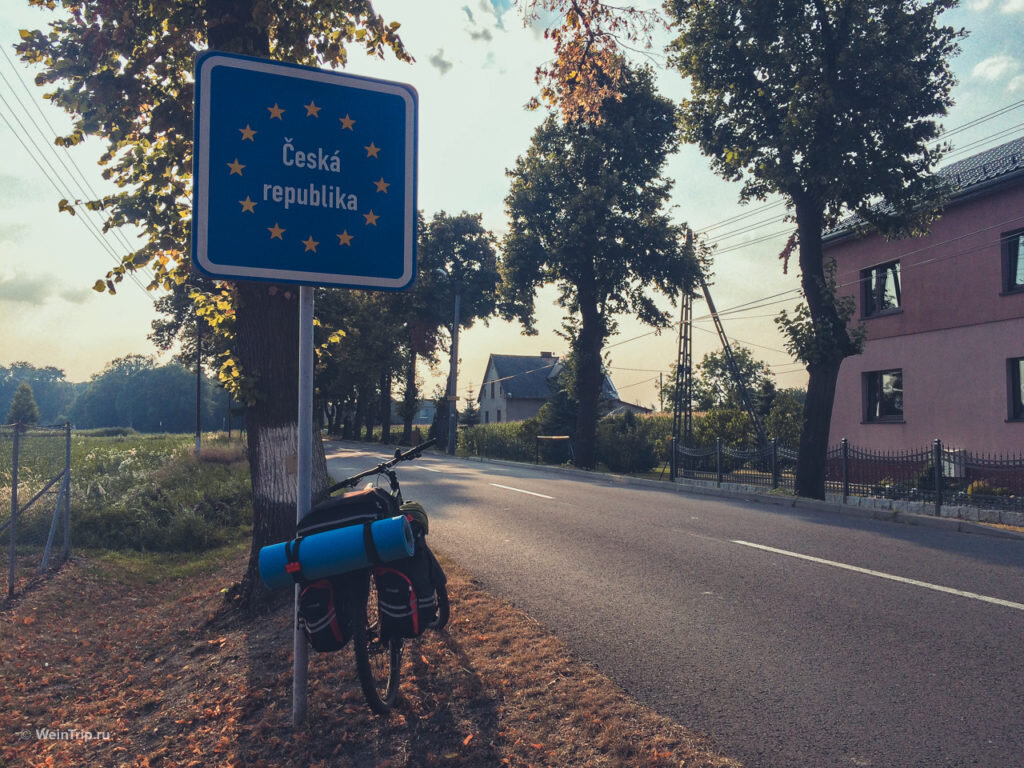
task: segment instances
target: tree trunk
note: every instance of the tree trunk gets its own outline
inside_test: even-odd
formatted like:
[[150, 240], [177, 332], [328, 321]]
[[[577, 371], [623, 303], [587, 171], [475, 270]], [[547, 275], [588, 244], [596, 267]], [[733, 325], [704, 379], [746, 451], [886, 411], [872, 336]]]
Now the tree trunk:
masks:
[[403, 404], [404, 417], [402, 443], [406, 445], [412, 445], [412, 425], [415, 414], [415, 406], [417, 398], [416, 373], [416, 365], [417, 355], [415, 350], [410, 348], [408, 365], [406, 371], [406, 377]]
[[578, 298], [582, 320], [580, 331], [575, 343], [576, 363], [576, 383], [574, 395], [578, 404], [577, 420], [574, 438], [574, 463], [580, 467], [590, 469], [596, 467], [596, 436], [599, 404], [603, 381], [601, 351], [604, 339], [604, 325], [598, 309], [593, 283], [584, 276], [580, 282]]
[[797, 221], [802, 288], [813, 326], [814, 342], [805, 361], [809, 375], [808, 390], [804, 408], [794, 489], [798, 496], [824, 500], [829, 432], [838, 375], [843, 359], [858, 351], [837, 308], [834, 290], [826, 278], [822, 246], [823, 206], [800, 195], [794, 195]]
[[[260, 395], [245, 414], [254, 510], [252, 541], [248, 566], [237, 594], [246, 610], [256, 612], [270, 604], [270, 595], [259, 578], [258, 557], [261, 547], [291, 538], [295, 528], [297, 480], [298, 320], [297, 289], [260, 283], [238, 282], [238, 305], [236, 311], [236, 347], [244, 374], [257, 377]], [[318, 428], [314, 424], [312, 493], [315, 499], [328, 484], [325, 458]]]
[[391, 411], [392, 377], [390, 369], [386, 369], [382, 374], [381, 379], [381, 394], [380, 401], [382, 430], [381, 443], [387, 445], [390, 441]]

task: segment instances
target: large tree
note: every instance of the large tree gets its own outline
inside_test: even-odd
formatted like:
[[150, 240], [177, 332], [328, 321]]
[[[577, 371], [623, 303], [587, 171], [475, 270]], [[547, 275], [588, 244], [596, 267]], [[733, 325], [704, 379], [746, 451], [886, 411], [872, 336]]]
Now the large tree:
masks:
[[628, 70], [622, 84], [622, 100], [604, 100], [597, 122], [565, 121], [551, 114], [536, 131], [529, 148], [508, 173], [512, 181], [505, 205], [511, 222], [504, 242], [503, 295], [505, 315], [519, 318], [530, 332], [534, 325], [534, 301], [537, 288], [550, 282], [558, 285], [560, 305], [567, 311], [566, 331], [578, 366], [573, 395], [579, 404], [575, 438], [575, 463], [586, 468], [595, 466], [595, 434], [602, 380], [602, 351], [605, 340], [616, 330], [616, 318], [625, 312], [656, 328], [668, 325], [671, 318], [651, 299], [651, 289], [673, 298], [693, 285], [699, 266], [686, 247], [683, 229], [670, 221], [664, 210], [673, 183], [661, 174], [668, 155], [676, 149], [679, 136], [673, 103], [656, 93], [649, 69]]
[[[18, 51], [26, 62], [42, 66], [36, 82], [51, 88], [47, 98], [71, 114], [74, 128], [58, 142], [72, 146], [91, 134], [108, 142], [100, 162], [121, 191], [86, 205], [104, 210], [107, 228], [131, 224], [141, 228], [144, 243], [95, 286], [113, 293], [124, 274], [147, 265], [155, 272], [154, 287], [188, 281], [192, 147], [193, 63], [197, 51], [208, 48], [312, 65], [345, 65], [348, 45], [356, 45], [379, 57], [389, 48], [398, 58], [409, 59], [394, 29], [374, 13], [370, 0], [278, 0], [272, 3], [241, 0], [165, 0], [143, 3], [125, 0], [27, 0], [31, 6], [64, 11], [50, 23], [50, 32], [22, 30]], [[288, 469], [297, 443], [297, 382], [298, 290], [293, 287], [240, 281], [217, 290], [205, 308], [231, 318], [235, 339], [223, 362], [223, 375], [248, 407], [246, 419], [255, 511], [250, 562], [238, 595], [251, 608], [258, 609], [268, 596], [258, 577], [258, 551], [263, 545], [288, 538], [293, 532], [296, 478]], [[315, 440], [313, 492], [325, 486], [327, 479], [321, 445]]]
[[[692, 385], [692, 408], [703, 411], [715, 408], [744, 408], [740, 391], [723, 351], [713, 351], [704, 355], [700, 363], [696, 365]], [[741, 379], [753, 406], [761, 417], [770, 409], [774, 386], [770, 367], [764, 362], [755, 358], [751, 350], [741, 345], [734, 345], [731, 350]], [[673, 365], [668, 380], [660, 387], [660, 398], [665, 403], [675, 403], [677, 365]]]
[[889, 236], [922, 231], [937, 210], [941, 195], [932, 171], [944, 148], [933, 143], [941, 131], [935, 120], [951, 105], [950, 91], [955, 81], [947, 64], [964, 32], [937, 23], [940, 13], [956, 5], [956, 0], [668, 0], [666, 7], [681, 31], [671, 48], [673, 65], [690, 81], [691, 95], [682, 105], [684, 138], [699, 145], [717, 173], [729, 180], [742, 181], [741, 199], [745, 201], [782, 194], [797, 224], [791, 247], [797, 249], [804, 302], [795, 314], [779, 317], [791, 352], [808, 366], [809, 378], [796, 476], [796, 492], [805, 497], [824, 498], [827, 444], [836, 380], [843, 359], [860, 351], [860, 334], [847, 328], [854, 308], [837, 299], [822, 247], [822, 233], [850, 212]]
[[[454, 343], [459, 330], [471, 328], [479, 319], [486, 323], [496, 310], [499, 280], [495, 236], [482, 225], [482, 215], [465, 212], [452, 216], [442, 210], [436, 213], [422, 231], [419, 242], [419, 251], [425, 275], [429, 272], [427, 279], [434, 281], [430, 297], [429, 317], [446, 317], [445, 325], [449, 332], [448, 350], [450, 357], [457, 354]], [[450, 429], [450, 407], [443, 407], [438, 413], [438, 444], [447, 448]], [[451, 391], [452, 366], [450, 365], [447, 391]], [[456, 301], [458, 305], [458, 326], [454, 325]]]

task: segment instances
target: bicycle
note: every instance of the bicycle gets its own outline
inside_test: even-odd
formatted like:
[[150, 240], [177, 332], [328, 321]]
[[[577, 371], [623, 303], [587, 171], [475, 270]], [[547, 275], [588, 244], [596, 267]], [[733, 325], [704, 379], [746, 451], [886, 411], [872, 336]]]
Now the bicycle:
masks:
[[[344, 575], [345, 588], [357, 673], [364, 696], [372, 711], [385, 716], [391, 711], [397, 699], [400, 682], [401, 659], [404, 642], [402, 637], [381, 638], [379, 608], [376, 580], [376, 568], [365, 568]], [[401, 462], [418, 458], [424, 450], [434, 444], [435, 440], [431, 439], [403, 453], [398, 449], [393, 458], [335, 484], [328, 489], [328, 495], [347, 488], [353, 488], [366, 477], [385, 477], [388, 483], [386, 490], [395, 502], [395, 510], [402, 506], [403, 498], [395, 466]], [[442, 585], [436, 588], [438, 615], [431, 627], [444, 626], [449, 618], [450, 606], [447, 590]], [[426, 513], [420, 508], [408, 516], [416, 539], [425, 535], [427, 524]], [[374, 487], [382, 486], [370, 483]]]

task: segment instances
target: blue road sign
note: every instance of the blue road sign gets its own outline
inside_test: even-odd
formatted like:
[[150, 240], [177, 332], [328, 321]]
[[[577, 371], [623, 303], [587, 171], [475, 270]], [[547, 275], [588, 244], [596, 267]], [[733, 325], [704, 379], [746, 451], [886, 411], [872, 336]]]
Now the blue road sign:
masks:
[[202, 272], [213, 277], [399, 290], [408, 287], [415, 278], [417, 121], [418, 97], [412, 86], [219, 52], [206, 52], [196, 59], [196, 78], [193, 217], [193, 261]]

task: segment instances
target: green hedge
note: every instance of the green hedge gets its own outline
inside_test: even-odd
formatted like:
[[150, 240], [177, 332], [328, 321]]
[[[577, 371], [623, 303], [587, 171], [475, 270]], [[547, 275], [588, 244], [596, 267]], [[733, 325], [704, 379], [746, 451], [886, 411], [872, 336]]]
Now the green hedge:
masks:
[[[668, 460], [672, 416], [663, 414], [640, 416], [628, 413], [601, 419], [597, 432], [597, 455], [599, 463], [611, 471], [623, 473], [643, 473]], [[540, 423], [535, 418], [522, 421], [488, 424], [459, 429], [458, 455], [533, 462], [539, 458], [542, 463], [566, 463], [567, 451], [562, 441], [541, 441], [539, 447], [536, 438], [541, 432]]]

